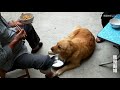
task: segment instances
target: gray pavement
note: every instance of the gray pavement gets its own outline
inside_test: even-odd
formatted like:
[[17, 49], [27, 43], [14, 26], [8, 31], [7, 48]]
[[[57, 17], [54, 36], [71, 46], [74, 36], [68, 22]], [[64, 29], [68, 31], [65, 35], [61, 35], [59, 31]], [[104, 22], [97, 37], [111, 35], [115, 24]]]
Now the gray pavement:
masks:
[[[33, 26], [35, 27], [36, 31], [40, 37], [42, 42], [44, 43], [44, 44], [41, 50], [35, 54], [48, 54], [48, 50], [50, 49], [52, 45], [56, 44], [57, 42], [58, 41], [67, 35], [72, 31], [75, 26], [80, 25], [80, 26], [88, 28], [94, 35], [96, 37], [98, 33], [102, 28], [101, 21], [101, 16], [102, 12], [32, 12], [35, 18], [34, 19]], [[112, 66], [112, 64], [107, 67], [100, 67], [99, 64], [106, 62], [112, 61], [112, 59], [113, 55], [117, 55], [118, 54], [118, 50], [115, 48], [114, 48], [112, 43], [106, 41], [102, 43], [96, 43], [96, 47], [95, 51], [89, 60], [81, 64], [81, 66], [77, 68], [66, 72], [59, 77], [62, 78], [118, 78], [120, 77], [120, 73], [119, 68], [120, 63], [118, 61], [118, 71], [117, 73], [113, 73]], [[2, 16], [8, 20], [17, 20], [20, 15], [23, 12], [1, 12]], [[32, 68], [33, 69], [29, 69], [29, 71], [31, 78], [44, 78], [44, 74], [40, 73], [39, 70], [36, 70]], [[23, 71], [19, 70], [16, 71], [12, 73], [7, 73], [7, 77], [13, 78], [17, 76], [20, 74], [24, 73]], [[27, 42], [26, 43], [29, 51], [31, 51], [31, 49]]]

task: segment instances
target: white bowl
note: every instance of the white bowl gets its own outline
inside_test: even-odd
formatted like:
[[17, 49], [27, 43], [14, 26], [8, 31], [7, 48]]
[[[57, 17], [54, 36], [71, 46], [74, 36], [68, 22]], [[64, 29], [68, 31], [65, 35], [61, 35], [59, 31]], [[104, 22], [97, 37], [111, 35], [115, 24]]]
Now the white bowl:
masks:
[[112, 27], [113, 28], [118, 29], [116, 28], [120, 28], [120, 19], [114, 18], [109, 21]]
[[60, 60], [55, 60], [54, 64], [51, 66], [56, 67], [61, 67], [64, 63]]
[[22, 13], [19, 19], [21, 23], [25, 24], [29, 24], [33, 22], [34, 17], [33, 14], [29, 13], [23, 13], [25, 14]]

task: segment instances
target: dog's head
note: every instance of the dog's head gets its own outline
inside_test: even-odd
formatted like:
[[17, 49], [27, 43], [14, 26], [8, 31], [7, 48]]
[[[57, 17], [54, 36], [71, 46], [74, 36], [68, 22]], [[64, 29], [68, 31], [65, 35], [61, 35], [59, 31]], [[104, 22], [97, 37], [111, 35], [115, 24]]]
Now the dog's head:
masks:
[[69, 40], [63, 40], [59, 41], [56, 45], [51, 48], [52, 52], [56, 54], [59, 54], [62, 58], [66, 59], [65, 58], [70, 55], [73, 51], [73, 42]]

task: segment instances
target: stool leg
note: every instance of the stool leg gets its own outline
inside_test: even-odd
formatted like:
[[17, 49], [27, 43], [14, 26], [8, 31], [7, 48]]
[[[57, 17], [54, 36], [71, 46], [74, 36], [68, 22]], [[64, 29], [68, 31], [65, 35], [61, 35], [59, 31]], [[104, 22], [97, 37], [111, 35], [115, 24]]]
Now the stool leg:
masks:
[[18, 78], [22, 78], [26, 77], [30, 78], [29, 72], [28, 69], [24, 69], [26, 73], [26, 74], [18, 77]]
[[[120, 60], [120, 46], [116, 45], [113, 45], [113, 47], [117, 48], [119, 52], [117, 56], [117, 61]], [[100, 66], [104, 66], [110, 64], [114, 63], [113, 62], [112, 60], [112, 62], [105, 63], [103, 64], [98, 65]]]
[[109, 62], [107, 63], [101, 64], [98, 66], [104, 66], [112, 63], [114, 62]]
[[29, 72], [28, 69], [25, 69], [26, 73], [28, 78], [30, 78]]

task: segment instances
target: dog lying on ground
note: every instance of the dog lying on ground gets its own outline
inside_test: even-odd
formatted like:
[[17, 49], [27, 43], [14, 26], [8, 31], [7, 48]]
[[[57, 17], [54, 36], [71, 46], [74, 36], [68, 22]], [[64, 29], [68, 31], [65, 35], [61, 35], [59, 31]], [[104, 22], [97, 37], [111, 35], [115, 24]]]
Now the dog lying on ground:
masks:
[[58, 42], [55, 46], [51, 47], [51, 51], [55, 54], [58, 54], [61, 61], [62, 59], [64, 63], [65, 62], [66, 64], [55, 72], [55, 75], [59, 76], [60, 75], [64, 73], [65, 71], [73, 69], [80, 66], [80, 62], [91, 56], [94, 51], [95, 47], [95, 39], [93, 35], [88, 29], [80, 27], [81, 26], [77, 26], [73, 32], [69, 34], [69, 35]]

